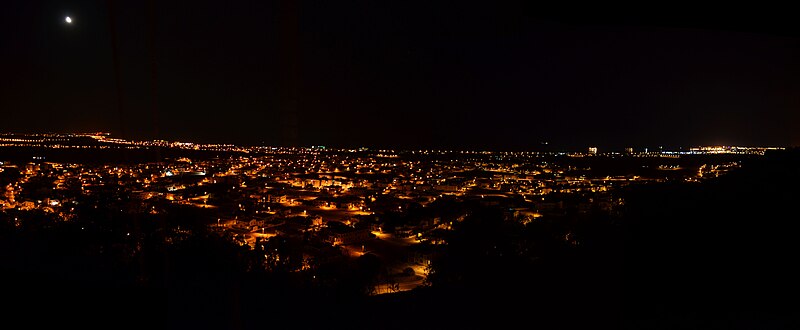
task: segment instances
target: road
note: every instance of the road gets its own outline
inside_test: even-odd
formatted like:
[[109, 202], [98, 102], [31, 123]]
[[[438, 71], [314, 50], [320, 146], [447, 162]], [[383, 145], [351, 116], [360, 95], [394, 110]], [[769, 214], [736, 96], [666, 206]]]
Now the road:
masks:
[[[408, 247], [419, 242], [412, 238], [400, 238], [387, 234], [375, 233], [378, 238], [358, 244], [343, 246], [343, 247], [350, 257], [358, 257], [366, 253], [371, 253], [380, 258], [388, 269], [389, 273], [394, 276], [394, 280], [398, 283], [400, 291], [406, 291], [417, 287], [423, 284], [426, 277], [425, 266], [406, 261], [408, 254]], [[415, 270], [415, 275], [411, 276], [402, 276], [403, 270], [409, 267]], [[388, 293], [386, 289], [386, 285], [380, 285], [375, 289], [379, 293]]]

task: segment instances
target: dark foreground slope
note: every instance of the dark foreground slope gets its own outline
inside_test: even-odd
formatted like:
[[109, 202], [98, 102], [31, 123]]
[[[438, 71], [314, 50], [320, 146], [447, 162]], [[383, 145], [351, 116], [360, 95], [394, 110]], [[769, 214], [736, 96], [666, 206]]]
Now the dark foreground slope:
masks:
[[800, 152], [794, 151], [770, 153], [763, 159], [745, 163], [743, 168], [719, 179], [699, 185], [684, 184], [642, 187], [629, 192], [626, 220], [625, 267], [624, 275], [626, 324], [633, 328], [749, 328], [772, 329], [797, 328], [798, 271], [796, 266], [799, 224], [796, 219], [800, 182]]

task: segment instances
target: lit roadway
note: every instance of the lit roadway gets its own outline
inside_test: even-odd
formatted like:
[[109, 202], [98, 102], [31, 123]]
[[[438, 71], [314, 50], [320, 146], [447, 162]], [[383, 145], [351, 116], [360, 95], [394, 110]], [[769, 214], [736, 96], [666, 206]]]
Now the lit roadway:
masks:
[[[414, 238], [401, 238], [388, 234], [373, 232], [378, 238], [369, 240], [362, 243], [348, 245], [341, 247], [352, 257], [358, 257], [366, 253], [371, 253], [379, 257], [389, 269], [390, 275], [396, 275], [393, 280], [398, 283], [400, 291], [407, 291], [422, 285], [425, 279], [425, 266], [404, 261], [408, 254], [408, 247], [419, 242]], [[415, 270], [415, 275], [410, 276], [397, 275], [401, 274], [406, 267], [410, 267]], [[386, 293], [386, 286], [380, 283], [376, 288], [377, 293]]]

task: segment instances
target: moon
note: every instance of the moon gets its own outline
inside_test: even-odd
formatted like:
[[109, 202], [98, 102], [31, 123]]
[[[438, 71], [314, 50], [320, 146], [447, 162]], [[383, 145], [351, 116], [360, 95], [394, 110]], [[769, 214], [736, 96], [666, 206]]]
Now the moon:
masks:
[[72, 22], [72, 20], [68, 15], [65, 19], [66, 23], [67, 23], [71, 24]]

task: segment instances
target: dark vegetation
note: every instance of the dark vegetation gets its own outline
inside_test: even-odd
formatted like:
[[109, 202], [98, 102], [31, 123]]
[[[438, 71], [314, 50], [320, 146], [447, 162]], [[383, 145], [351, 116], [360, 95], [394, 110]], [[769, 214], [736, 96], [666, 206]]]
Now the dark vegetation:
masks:
[[740, 170], [700, 185], [686, 185], [680, 184], [638, 187], [628, 192], [625, 232], [625, 319], [631, 328], [745, 328], [779, 329], [798, 328], [798, 269], [792, 260], [796, 259], [798, 224], [794, 216], [800, 184], [800, 152], [796, 151], [770, 153], [762, 160], [750, 161]]

